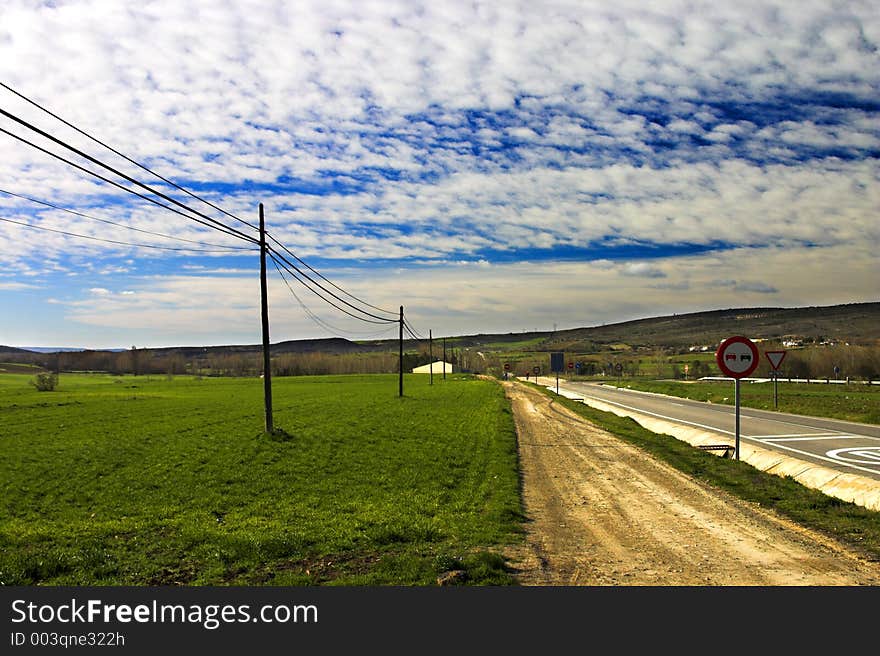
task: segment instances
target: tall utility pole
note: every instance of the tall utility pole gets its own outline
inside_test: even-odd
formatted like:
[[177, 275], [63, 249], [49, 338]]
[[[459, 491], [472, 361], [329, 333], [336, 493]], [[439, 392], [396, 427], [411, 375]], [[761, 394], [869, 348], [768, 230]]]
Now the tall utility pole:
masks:
[[260, 259], [261, 297], [262, 344], [263, 348], [263, 372], [265, 415], [265, 429], [268, 434], [274, 431], [272, 406], [271, 373], [269, 331], [267, 295], [266, 258], [266, 246], [263, 203], [259, 203]]
[[404, 309], [402, 305], [400, 307], [399, 332], [399, 396], [403, 397], [403, 345]]
[[429, 330], [429, 384], [433, 386], [433, 361], [432, 338], [432, 332], [433, 331]]
[[446, 348], [446, 339], [444, 336], [443, 341], [443, 376], [442, 376], [444, 381], [446, 378], [446, 363], [447, 359]]

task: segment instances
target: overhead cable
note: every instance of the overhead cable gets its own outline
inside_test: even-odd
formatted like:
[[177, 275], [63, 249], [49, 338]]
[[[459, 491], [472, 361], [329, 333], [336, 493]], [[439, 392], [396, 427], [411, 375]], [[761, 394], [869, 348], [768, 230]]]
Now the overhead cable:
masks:
[[424, 336], [419, 335], [411, 325], [404, 316], [403, 322], [406, 329], [414, 338], [423, 341], [425, 340]]
[[172, 247], [156, 245], [140, 244], [90, 236], [28, 223], [22, 222], [0, 217], [1, 221], [21, 226], [60, 234], [69, 236], [114, 244], [142, 248], [159, 249], [163, 250], [192, 252], [213, 253], [229, 253], [228, 247], [221, 250], [209, 250], [186, 247]]
[[372, 309], [392, 315], [396, 315], [398, 313], [372, 305], [343, 289], [325, 277], [291, 251], [273, 236], [267, 232], [266, 235], [273, 241], [280, 246], [291, 256], [304, 266], [314, 273], [323, 280], [347, 296]]
[[164, 177], [142, 164], [130, 158], [119, 151], [81, 129], [4, 83], [0, 82], [2, 87], [86, 137], [140, 168], [179, 190], [204, 203], [216, 210], [256, 230], [258, 227], [219, 207], [170, 180]]
[[[332, 297], [341, 303], [362, 314], [376, 320], [374, 321], [353, 315], [356, 318], [372, 323], [393, 323], [398, 320], [379, 316], [358, 307], [340, 297], [314, 280], [272, 247], [267, 247], [267, 250], [287, 265], [289, 272], [292, 267], [292, 270], [297, 272], [300, 276]], [[306, 285], [309, 289], [313, 289], [310, 286]], [[334, 304], [335, 307], [340, 308]]]
[[111, 225], [138, 232], [174, 240], [191, 243], [203, 246], [213, 247], [217, 247], [230, 250], [240, 250], [253, 251], [255, 247], [237, 246], [232, 246], [198, 241], [151, 231], [93, 216], [80, 212], [59, 206], [49, 202], [36, 199], [16, 193], [0, 188], [0, 192], [12, 196], [74, 215], [84, 218], [105, 223]]
[[[32, 131], [69, 150], [97, 165], [116, 174], [127, 181], [140, 187], [159, 197], [172, 203], [196, 215], [217, 226], [222, 226], [225, 230], [236, 234], [245, 239], [252, 241], [257, 241], [254, 237], [247, 235], [179, 202], [175, 199], [166, 195], [102, 162], [26, 121], [0, 108], [0, 113]], [[12, 133], [4, 130], [8, 135], [17, 136]], [[52, 154], [44, 149], [40, 150]]]
[[[311, 320], [332, 334], [344, 333], [364, 337], [363, 333], [341, 329], [326, 322], [313, 312], [309, 308], [300, 298], [291, 286], [275, 258], [270, 256], [274, 266], [287, 287], [300, 306]], [[391, 327], [377, 333], [366, 336], [370, 338], [379, 336], [385, 334], [395, 327]]]
[[101, 175], [44, 148], [1, 127], [0, 132], [4, 133], [73, 167], [116, 187], [175, 213], [185, 218], [251, 243], [258, 243], [257, 239], [243, 234], [231, 228], [225, 227], [221, 228], [186, 214], [174, 208], [160, 202]]

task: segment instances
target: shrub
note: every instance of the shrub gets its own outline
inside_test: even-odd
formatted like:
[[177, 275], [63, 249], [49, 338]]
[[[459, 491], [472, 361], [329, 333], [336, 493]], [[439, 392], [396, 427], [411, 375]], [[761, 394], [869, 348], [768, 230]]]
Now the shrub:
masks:
[[56, 374], [45, 372], [36, 375], [34, 380], [30, 381], [33, 386], [39, 391], [52, 391], [57, 387], [58, 378]]

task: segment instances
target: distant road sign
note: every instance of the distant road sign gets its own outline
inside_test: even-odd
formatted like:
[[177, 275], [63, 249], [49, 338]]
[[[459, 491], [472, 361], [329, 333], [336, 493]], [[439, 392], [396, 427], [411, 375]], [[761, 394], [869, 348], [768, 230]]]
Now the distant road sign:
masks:
[[564, 353], [560, 352], [554, 352], [550, 354], [551, 368], [551, 372], [560, 372], [564, 370]]
[[723, 374], [736, 379], [748, 376], [758, 367], [759, 355], [757, 347], [751, 340], [742, 336], [734, 336], [723, 341], [716, 352], [716, 361]]
[[575, 368], [574, 367], [574, 363], [573, 362], [569, 362], [568, 364], [568, 368], [571, 369]]
[[540, 366], [536, 366], [534, 367], [533, 368], [533, 373], [537, 375], [538, 374], [540, 373]]
[[765, 352], [765, 355], [769, 361], [773, 370], [778, 370], [786, 354], [786, 351], [769, 351]]
[[616, 363], [614, 369], [619, 372], [622, 371], [623, 367], [624, 366], [620, 363]]
[[509, 363], [505, 363], [504, 365], [504, 369], [505, 371], [509, 371], [510, 369], [510, 365]]

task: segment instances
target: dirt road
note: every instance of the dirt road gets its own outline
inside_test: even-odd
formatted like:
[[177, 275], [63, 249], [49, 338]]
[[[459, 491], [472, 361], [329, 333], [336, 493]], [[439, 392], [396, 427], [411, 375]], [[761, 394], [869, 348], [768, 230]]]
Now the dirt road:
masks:
[[511, 400], [518, 434], [528, 532], [525, 544], [508, 552], [523, 585], [664, 586], [799, 586], [880, 585], [880, 563], [867, 561], [839, 544], [804, 529], [768, 511], [695, 481], [572, 413], [539, 392], [516, 382], [502, 383]]

